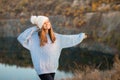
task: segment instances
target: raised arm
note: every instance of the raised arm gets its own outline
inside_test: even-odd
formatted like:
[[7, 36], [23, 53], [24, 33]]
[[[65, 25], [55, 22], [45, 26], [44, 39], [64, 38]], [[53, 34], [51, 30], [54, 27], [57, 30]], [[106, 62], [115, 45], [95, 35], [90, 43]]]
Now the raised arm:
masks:
[[61, 48], [65, 48], [74, 46], [80, 43], [81, 42], [83, 42], [81, 41], [87, 37], [85, 34], [86, 33], [78, 33], [80, 34], [70, 35], [63, 35], [59, 34], [59, 36], [60, 44]]
[[36, 27], [31, 27], [27, 29], [18, 36], [17, 39], [23, 47], [24, 47], [29, 50], [30, 49], [30, 45], [29, 42], [31, 37], [34, 32], [38, 30], [38, 28]]

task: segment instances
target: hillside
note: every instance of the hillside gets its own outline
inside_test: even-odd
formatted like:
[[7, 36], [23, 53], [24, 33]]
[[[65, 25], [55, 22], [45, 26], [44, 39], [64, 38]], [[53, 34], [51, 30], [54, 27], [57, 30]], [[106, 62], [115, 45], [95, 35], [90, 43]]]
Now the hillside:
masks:
[[83, 14], [87, 12], [101, 12], [116, 11], [120, 11], [120, 1], [118, 0], [43, 0], [45, 1], [41, 0], [11, 0], [13, 1], [9, 0], [0, 0], [0, 12], [1, 18], [21, 18], [19, 17], [29, 18], [29, 16], [33, 14], [38, 15], [45, 15], [49, 16], [54, 15], [61, 15], [69, 17], [73, 17], [75, 20], [75, 17], [79, 17]]

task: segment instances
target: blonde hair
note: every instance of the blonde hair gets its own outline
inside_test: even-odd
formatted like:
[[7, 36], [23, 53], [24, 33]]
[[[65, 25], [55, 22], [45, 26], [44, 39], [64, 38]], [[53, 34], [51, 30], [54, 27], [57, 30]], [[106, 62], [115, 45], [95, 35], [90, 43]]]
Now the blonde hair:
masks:
[[[38, 34], [40, 41], [40, 46], [43, 46], [48, 42], [46, 34], [44, 28], [43, 30], [43, 25], [41, 29], [38, 33]], [[52, 41], [53, 44], [55, 42], [56, 38], [54, 33], [52, 27], [48, 30], [48, 35], [50, 36], [50, 40]]]

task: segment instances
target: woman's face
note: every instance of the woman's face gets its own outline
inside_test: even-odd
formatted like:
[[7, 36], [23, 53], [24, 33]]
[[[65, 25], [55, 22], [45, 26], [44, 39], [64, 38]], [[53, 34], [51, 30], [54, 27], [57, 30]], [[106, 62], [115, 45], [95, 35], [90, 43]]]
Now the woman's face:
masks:
[[47, 30], [51, 28], [51, 24], [49, 20], [46, 20], [43, 25], [43, 29]]

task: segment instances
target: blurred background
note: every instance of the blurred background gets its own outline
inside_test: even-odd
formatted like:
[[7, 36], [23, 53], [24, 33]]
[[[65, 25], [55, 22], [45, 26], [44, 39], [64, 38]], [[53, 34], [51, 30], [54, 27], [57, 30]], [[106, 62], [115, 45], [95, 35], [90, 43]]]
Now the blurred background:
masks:
[[84, 32], [88, 34], [88, 38], [81, 43], [76, 46], [68, 48], [66, 48], [62, 50], [59, 62], [60, 62], [60, 65], [55, 77], [56, 80], [119, 80], [120, 78], [120, 56], [119, 58], [120, 52], [120, 0], [11, 0], [0, 0], [0, 80], [39, 80], [39, 79], [33, 67], [29, 51], [24, 48], [19, 44], [17, 40], [17, 36], [26, 29], [33, 26], [35, 26], [30, 23], [30, 19], [29, 21], [31, 15], [44, 15], [49, 17], [53, 27], [55, 33], [56, 32], [62, 34], [75, 34], [79, 33]]

